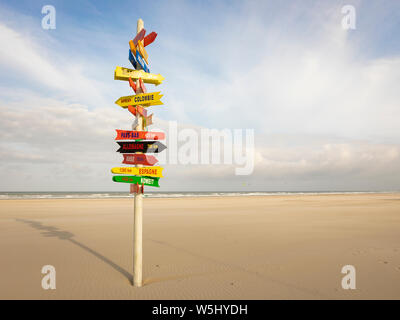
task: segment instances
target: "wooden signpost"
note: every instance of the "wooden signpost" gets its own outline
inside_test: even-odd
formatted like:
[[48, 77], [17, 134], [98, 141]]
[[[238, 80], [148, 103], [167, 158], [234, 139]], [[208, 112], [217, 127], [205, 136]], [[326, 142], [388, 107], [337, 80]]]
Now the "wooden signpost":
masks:
[[160, 140], [165, 139], [165, 134], [161, 132], [153, 132], [145, 131], [146, 127], [152, 124], [152, 114], [148, 116], [145, 107], [164, 104], [159, 99], [163, 96], [158, 92], [148, 93], [144, 83], [159, 85], [165, 79], [159, 74], [151, 74], [148, 65], [148, 52], [143, 48], [154, 42], [158, 33], [152, 32], [145, 37], [146, 32], [141, 18], [137, 22], [137, 31], [135, 37], [129, 41], [129, 53], [128, 58], [135, 70], [117, 66], [114, 73], [114, 80], [129, 81], [130, 86], [136, 95], [120, 97], [116, 102], [136, 117], [131, 130], [117, 130], [117, 136], [114, 140], [131, 140], [127, 141], [117, 142], [120, 147], [117, 151], [123, 154], [123, 164], [136, 165], [136, 167], [116, 167], [111, 170], [113, 174], [123, 174], [113, 176], [112, 181], [130, 184], [130, 190], [134, 195], [134, 239], [133, 262], [133, 286], [142, 287], [142, 240], [143, 198], [144, 186], [159, 187], [159, 180], [162, 175], [163, 168], [153, 166], [158, 161], [155, 157], [145, 153], [158, 153], [166, 149], [165, 145], [158, 141], [141, 141], [145, 140]]

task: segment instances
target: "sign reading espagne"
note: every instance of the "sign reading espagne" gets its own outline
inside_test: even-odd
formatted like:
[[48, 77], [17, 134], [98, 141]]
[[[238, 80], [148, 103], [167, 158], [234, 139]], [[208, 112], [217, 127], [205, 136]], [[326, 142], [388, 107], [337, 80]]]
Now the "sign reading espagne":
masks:
[[157, 177], [162, 177], [162, 172], [163, 168], [161, 167], [116, 167], [111, 169], [111, 172], [115, 174], [129, 174], [142, 176]]

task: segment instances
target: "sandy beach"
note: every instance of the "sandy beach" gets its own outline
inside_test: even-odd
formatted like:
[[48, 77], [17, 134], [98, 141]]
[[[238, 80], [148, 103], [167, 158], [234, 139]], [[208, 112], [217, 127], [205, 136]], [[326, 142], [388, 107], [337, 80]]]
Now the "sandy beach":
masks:
[[[236, 197], [215, 197], [168, 199], [144, 199], [144, 286], [140, 289], [132, 286], [133, 199], [0, 200], [0, 299], [385, 299], [400, 299], [400, 194], [333, 194], [328, 195], [304, 195]], [[342, 275], [341, 270], [344, 265], [353, 265], [356, 269], [356, 290], [344, 290], [341, 286]], [[41, 286], [43, 265], [53, 265], [56, 269], [56, 290], [44, 290]]]

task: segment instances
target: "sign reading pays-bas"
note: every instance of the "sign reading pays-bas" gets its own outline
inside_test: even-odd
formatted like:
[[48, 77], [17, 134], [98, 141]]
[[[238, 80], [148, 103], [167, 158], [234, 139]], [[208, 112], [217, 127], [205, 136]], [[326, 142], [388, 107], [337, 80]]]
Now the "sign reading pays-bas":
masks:
[[139, 105], [148, 106], [157, 105], [161, 105], [163, 104], [160, 100], [163, 95], [160, 94], [160, 92], [155, 92], [151, 93], [143, 93], [135, 95], [127, 96], [120, 97], [115, 103], [124, 108], [126, 108], [130, 105]]
[[117, 152], [124, 153], [133, 153], [137, 152], [148, 153], [159, 153], [163, 151], [166, 147], [165, 145], [158, 141], [144, 141], [136, 142], [138, 141], [134, 142], [116, 142], [118, 143], [120, 147], [117, 151]]
[[114, 182], [118, 182], [135, 184], [139, 184], [148, 186], [159, 187], [159, 178], [152, 177], [132, 176], [113, 176], [112, 178]]
[[116, 167], [111, 169], [111, 172], [115, 174], [127, 174], [143, 176], [158, 177], [162, 177], [162, 172], [163, 168], [161, 167], [156, 166], [154, 167]]
[[115, 140], [135, 140], [139, 139], [148, 140], [161, 140], [165, 139], [165, 134], [162, 132], [158, 132], [138, 131], [134, 131], [122, 130], [116, 129], [117, 133]]

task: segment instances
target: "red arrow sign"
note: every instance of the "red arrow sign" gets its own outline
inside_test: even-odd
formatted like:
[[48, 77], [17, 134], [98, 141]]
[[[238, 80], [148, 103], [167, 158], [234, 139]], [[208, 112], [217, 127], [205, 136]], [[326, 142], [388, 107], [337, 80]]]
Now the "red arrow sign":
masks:
[[117, 133], [115, 140], [134, 140], [138, 139], [151, 140], [161, 140], [165, 139], [165, 135], [163, 132], [159, 132], [139, 131], [134, 131], [122, 130], [116, 129]]
[[138, 154], [123, 154], [124, 158], [123, 162], [121, 163], [128, 164], [139, 164], [151, 166], [152, 166], [159, 161], [152, 155]]
[[130, 105], [129, 104], [128, 109], [135, 117], [136, 115], [136, 111], [137, 113], [136, 107]]
[[129, 77], [129, 84], [131, 88], [132, 88], [135, 93], [136, 93], [136, 85], [134, 81]]
[[[128, 108], [129, 111], [135, 116], [136, 116], [137, 112], [142, 116], [146, 118], [147, 118], [147, 110], [141, 106], [133, 106], [129, 105]], [[152, 120], [151, 118], [150, 121]]]
[[142, 29], [136, 36], [133, 40], [134, 45], [136, 46], [137, 45], [139, 40], [143, 40], [144, 38], [144, 34], [145, 36], [146, 30], [144, 29]]
[[145, 47], [153, 42], [154, 42], [155, 38], [157, 37], [157, 33], [156, 32], [152, 32], [145, 37], [144, 38], [144, 47]]

